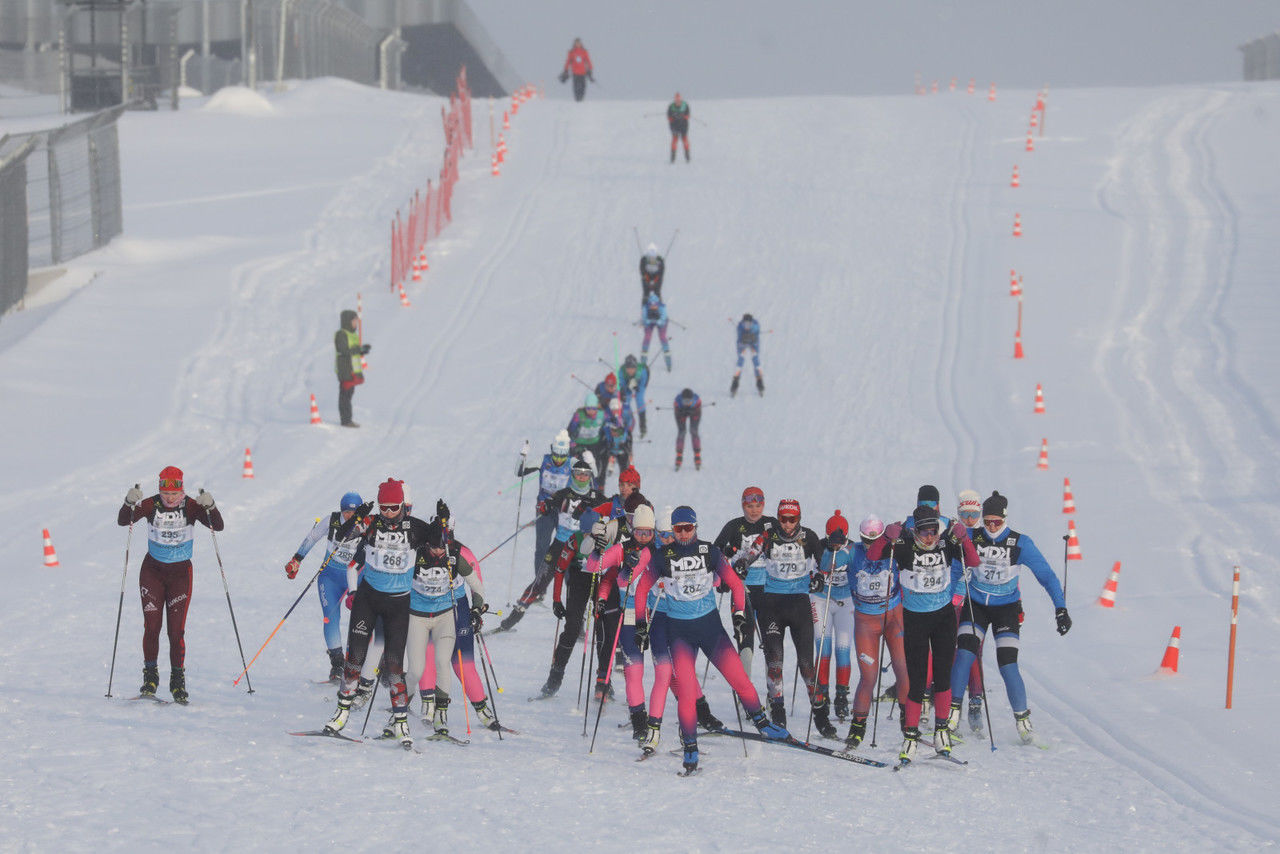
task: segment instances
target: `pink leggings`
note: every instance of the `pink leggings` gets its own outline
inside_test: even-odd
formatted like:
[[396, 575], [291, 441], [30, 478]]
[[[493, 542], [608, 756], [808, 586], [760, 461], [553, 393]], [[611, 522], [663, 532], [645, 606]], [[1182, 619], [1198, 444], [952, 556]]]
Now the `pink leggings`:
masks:
[[874, 615], [855, 612], [854, 642], [860, 677], [854, 696], [852, 713], [855, 718], [868, 716], [879, 669], [880, 644], [882, 633], [897, 682], [898, 697], [906, 699], [909, 686], [903, 643], [903, 628], [902, 605], [901, 603], [884, 614]]

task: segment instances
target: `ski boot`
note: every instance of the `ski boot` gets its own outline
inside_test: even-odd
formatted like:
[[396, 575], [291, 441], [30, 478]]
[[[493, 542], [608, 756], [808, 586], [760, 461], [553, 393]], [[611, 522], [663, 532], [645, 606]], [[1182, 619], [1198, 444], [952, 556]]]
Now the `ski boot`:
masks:
[[140, 695], [144, 697], [154, 697], [158, 687], [159, 678], [157, 665], [154, 663], [144, 663], [143, 683], [139, 691]]
[[856, 717], [852, 720], [845, 742], [848, 750], [856, 749], [860, 745], [864, 739], [866, 734], [867, 718], [865, 716], [860, 718]]
[[339, 683], [343, 677], [345, 666], [345, 657], [342, 648], [327, 649], [330, 662], [330, 670], [328, 676], [328, 682], [335, 684]]
[[778, 723], [776, 717], [771, 721], [767, 719], [763, 707], [751, 716], [751, 721], [760, 733], [768, 738], [776, 740], [787, 740], [791, 735], [787, 730], [784, 723]]
[[936, 721], [934, 735], [934, 747], [937, 754], [944, 756], [950, 756], [952, 745], [951, 731], [947, 721]]
[[645, 755], [651, 755], [656, 752], [658, 746], [660, 741], [660, 734], [661, 720], [650, 716], [647, 720], [646, 734], [642, 740], [641, 747]]
[[763, 397], [764, 391], [764, 385], [763, 381], [762, 374], [758, 373], [756, 375], [756, 385], [759, 395]]
[[705, 729], [712, 731], [719, 731], [725, 729], [725, 725], [721, 720], [714, 716], [709, 707], [709, 705], [705, 697], [699, 697], [696, 702], [697, 718], [697, 724]]
[[183, 705], [187, 704], [189, 697], [185, 683], [185, 668], [181, 667], [172, 667], [171, 672], [169, 690], [174, 701]]
[[1034, 742], [1035, 737], [1034, 732], [1030, 718], [1030, 710], [1026, 710], [1014, 714], [1015, 722], [1018, 734], [1023, 744], [1030, 744]]
[[902, 765], [910, 764], [915, 757], [918, 746], [920, 735], [920, 730], [916, 727], [907, 727], [903, 729], [904, 740], [899, 755], [899, 763]]
[[682, 464], [683, 456], [682, 452], [677, 452], [674, 469], [676, 471], [680, 470]]
[[432, 724], [435, 734], [444, 736], [449, 734], [447, 721], [448, 709], [450, 702], [450, 698], [446, 696], [437, 696], [435, 706]]
[[968, 720], [972, 732], [980, 735], [983, 731], [983, 696], [971, 696], [968, 709]]
[[838, 734], [836, 727], [830, 722], [829, 715], [829, 704], [825, 699], [820, 702], [814, 704], [812, 708], [813, 714], [813, 721], [816, 728], [823, 737], [830, 738], [837, 738]]
[[702, 460], [700, 452], [695, 452], [695, 458], [694, 456], [695, 466], [695, 470], [700, 470]]
[[375, 683], [373, 679], [368, 679], [360, 678], [357, 685], [352, 702], [352, 709], [361, 709], [369, 700], [374, 689]]
[[564, 668], [553, 665], [546, 681], [542, 687], [540, 692], [542, 697], [550, 697], [555, 695], [558, 691], [561, 685], [564, 674]]
[[408, 715], [406, 711], [393, 711], [382, 731], [382, 739], [394, 739], [407, 748], [413, 744], [410, 736], [407, 721]]
[[950, 713], [947, 722], [947, 729], [953, 734], [958, 733], [961, 719], [962, 705], [962, 701], [958, 700], [953, 700], [950, 707]]
[[338, 692], [338, 706], [333, 716], [324, 726], [324, 731], [335, 734], [341, 731], [348, 721], [353, 702], [353, 694]]
[[735, 396], [739, 386], [740, 378], [740, 374], [735, 373], [731, 382], [730, 391], [731, 398]]
[[683, 740], [683, 762], [684, 776], [687, 776], [697, 771], [699, 759], [699, 753], [696, 738]]
[[834, 702], [834, 713], [839, 722], [843, 723], [849, 716], [849, 690], [847, 686], [837, 686]]
[[786, 728], [786, 718], [785, 703], [782, 698], [771, 698], [769, 715], [772, 723], [782, 728]]
[[614, 691], [611, 684], [601, 679], [597, 679], [594, 695], [594, 699], [598, 703], [602, 701], [607, 702], [613, 701], [614, 697]]
[[629, 712], [633, 733], [633, 739], [639, 744], [643, 744], [646, 738], [648, 731], [648, 718], [644, 704], [630, 707]]
[[523, 616], [528, 606], [523, 603], [517, 603], [512, 609], [510, 614], [500, 621], [498, 631], [511, 631]]
[[421, 703], [420, 718], [424, 727], [431, 725], [434, 716], [436, 701], [434, 689], [420, 689], [420, 695]]
[[495, 715], [491, 710], [486, 700], [472, 702], [472, 705], [475, 710], [478, 722], [486, 728], [492, 730], [497, 731], [500, 726]]

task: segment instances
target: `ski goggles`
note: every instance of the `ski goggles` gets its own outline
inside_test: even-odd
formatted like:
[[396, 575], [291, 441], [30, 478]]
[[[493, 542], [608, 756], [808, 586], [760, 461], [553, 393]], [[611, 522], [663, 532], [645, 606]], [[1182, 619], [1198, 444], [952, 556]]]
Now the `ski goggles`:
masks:
[[915, 528], [915, 535], [916, 539], [936, 539], [940, 534], [939, 526], [935, 523]]
[[174, 478], [163, 478], [159, 480], [159, 489], [162, 491], [181, 491], [183, 488], [183, 480]]
[[688, 523], [674, 524], [672, 528], [674, 533], [693, 533], [696, 529], [696, 524]]
[[1005, 519], [1002, 517], [990, 517], [983, 519], [983, 525], [992, 530], [997, 530], [1005, 524]]
[[392, 504], [384, 504], [380, 503], [378, 506], [380, 511], [385, 514], [393, 515], [401, 510], [404, 505], [400, 503]]
[[652, 539], [655, 535], [655, 530], [651, 528], [637, 528], [633, 530], [633, 537], [639, 541], [643, 542]]
[[958, 515], [961, 520], [965, 522], [968, 527], [973, 527], [981, 516], [980, 511], [975, 511], [961, 510]]
[[743, 494], [741, 501], [742, 504], [764, 503], [764, 495], [762, 491], [755, 490], [757, 491], [750, 491]]

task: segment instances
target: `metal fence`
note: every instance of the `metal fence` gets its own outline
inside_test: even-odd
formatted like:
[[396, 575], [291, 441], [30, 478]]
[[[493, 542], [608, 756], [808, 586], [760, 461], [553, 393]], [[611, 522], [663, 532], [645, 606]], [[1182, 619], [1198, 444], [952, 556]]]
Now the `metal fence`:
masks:
[[10, 136], [0, 140], [0, 259], [0, 274], [3, 278], [3, 311], [25, 296], [27, 267], [52, 266], [106, 244], [123, 230], [117, 121], [124, 107], [112, 108], [56, 129]]
[[1243, 56], [1243, 80], [1259, 80], [1280, 79], [1280, 32], [1274, 32], [1266, 36], [1255, 39], [1240, 46]]

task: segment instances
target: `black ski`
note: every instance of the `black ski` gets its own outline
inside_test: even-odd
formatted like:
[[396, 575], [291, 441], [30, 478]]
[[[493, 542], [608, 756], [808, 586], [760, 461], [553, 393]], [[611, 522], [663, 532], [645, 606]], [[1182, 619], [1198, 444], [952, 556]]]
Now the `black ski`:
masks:
[[967, 765], [969, 761], [959, 759], [949, 754], [936, 753], [932, 756], [926, 757], [927, 760], [944, 760], [959, 765]]
[[442, 733], [436, 733], [431, 735], [423, 737], [422, 741], [435, 741], [446, 742], [462, 746], [471, 744], [470, 740], [459, 739], [451, 735]]
[[487, 726], [488, 730], [496, 732], [500, 731], [509, 734], [519, 734], [519, 732], [504, 725], [502, 725], [495, 721]]
[[725, 729], [712, 731], [723, 735], [727, 735], [754, 741], [783, 745], [858, 764], [874, 767], [887, 767], [887, 763], [843, 751], [838, 751], [828, 747], [808, 743], [791, 736], [786, 739], [778, 739], [770, 738], [762, 734], [729, 729]]
[[546, 695], [541, 695], [533, 696], [526, 699], [530, 702], [553, 699], [556, 695], [552, 694]]
[[144, 700], [150, 700], [158, 704], [163, 705], [170, 704], [171, 701], [162, 699], [154, 695], [142, 694], [130, 698], [131, 701]]
[[361, 739], [348, 736], [340, 733], [321, 729], [323, 730], [303, 731], [295, 731], [287, 733], [293, 736], [304, 736], [325, 737], [348, 742], [359, 743], [363, 743]]

